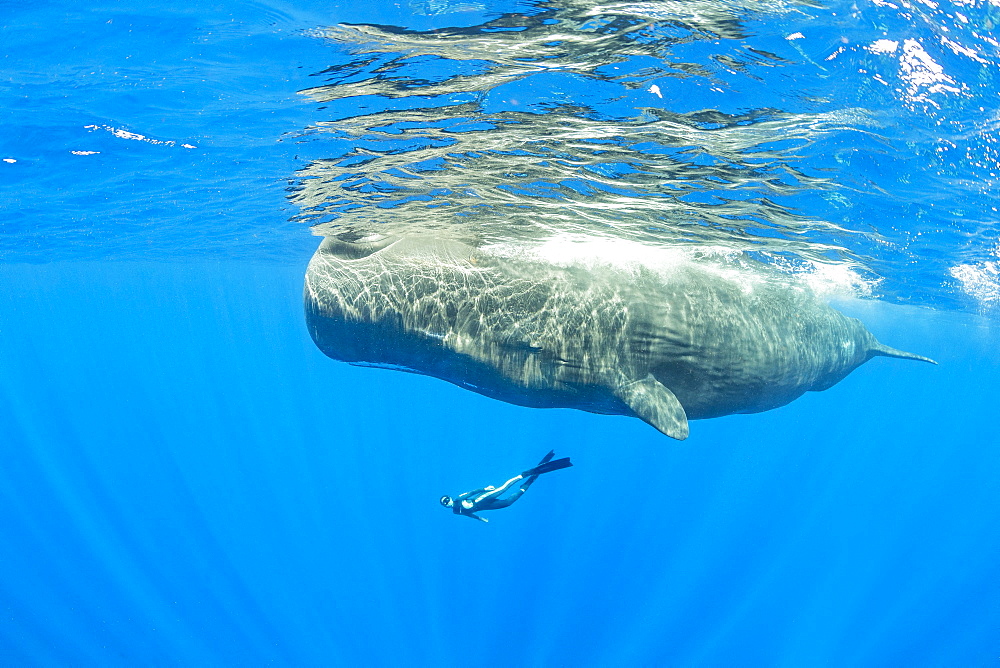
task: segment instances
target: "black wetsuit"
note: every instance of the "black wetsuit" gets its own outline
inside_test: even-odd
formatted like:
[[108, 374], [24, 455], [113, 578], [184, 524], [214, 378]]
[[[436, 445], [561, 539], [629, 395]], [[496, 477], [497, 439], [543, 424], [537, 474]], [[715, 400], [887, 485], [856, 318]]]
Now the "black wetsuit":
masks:
[[[461, 494], [451, 502], [453, 513], [470, 517], [485, 522], [489, 520], [474, 514], [481, 511], [501, 509], [513, 504], [530, 486], [541, 474], [567, 467], [572, 465], [568, 457], [551, 462], [554, 452], [550, 451], [537, 466], [522, 473], [508, 480], [498, 488], [492, 486], [475, 490]], [[508, 498], [498, 498], [521, 479], [525, 481]]]

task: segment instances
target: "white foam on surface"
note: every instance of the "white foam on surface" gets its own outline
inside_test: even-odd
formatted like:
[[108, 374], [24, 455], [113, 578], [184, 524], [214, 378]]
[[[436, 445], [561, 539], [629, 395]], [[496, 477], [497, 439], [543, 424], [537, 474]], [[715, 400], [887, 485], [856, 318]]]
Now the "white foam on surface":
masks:
[[672, 248], [656, 247], [625, 239], [595, 238], [582, 235], [555, 235], [536, 245], [498, 244], [487, 246], [482, 250], [493, 255], [560, 266], [577, 266], [589, 269], [612, 269], [634, 275], [643, 270], [668, 275], [680, 267], [693, 266], [731, 280], [748, 292], [761, 282], [779, 280], [782, 276], [790, 278], [792, 284], [812, 291], [825, 300], [874, 297], [880, 280], [865, 279], [855, 268], [845, 264], [811, 262], [801, 263], [778, 263], [770, 266], [776, 271], [754, 270], [740, 252], [724, 246], [698, 246]]
[[[634, 272], [642, 268], [649, 269], [668, 268], [691, 260], [691, 252], [685, 249], [656, 247], [625, 239], [595, 238], [580, 234], [562, 234], [549, 237], [537, 244], [529, 245], [514, 243], [489, 244], [484, 250], [495, 255], [533, 261], [540, 261], [560, 266], [583, 266], [591, 269], [600, 267], [613, 268]], [[703, 254], [707, 249], [699, 247]]]
[[124, 139], [143, 142], [156, 145], [173, 146], [179, 146], [186, 149], [193, 149], [198, 147], [187, 143], [179, 143], [173, 140], [160, 140], [148, 137], [144, 135], [128, 131], [121, 128], [117, 128], [106, 124], [102, 125], [91, 124], [83, 127], [92, 132], [96, 130], [104, 130], [119, 138]]
[[825, 299], [862, 298], [873, 298], [879, 280], [868, 280], [863, 277], [849, 265], [810, 262], [794, 273], [815, 293]]
[[[963, 291], [984, 305], [994, 305], [1000, 303], [1000, 260], [988, 260], [977, 263], [959, 264], [949, 269], [949, 274], [959, 282]], [[1000, 259], [1000, 242], [993, 251], [994, 256]]]
[[668, 248], [651, 246], [639, 242], [624, 239], [602, 238], [597, 239], [584, 235], [566, 234], [550, 237], [539, 244], [531, 246], [520, 244], [497, 244], [485, 247], [484, 251], [494, 255], [567, 267], [575, 266], [593, 270], [613, 270], [635, 275], [642, 271], [652, 271], [666, 276], [680, 268], [695, 266], [700, 269], [732, 280], [748, 292], [767, 276], [750, 271], [739, 265], [740, 252], [727, 247], [702, 245], [687, 247]]

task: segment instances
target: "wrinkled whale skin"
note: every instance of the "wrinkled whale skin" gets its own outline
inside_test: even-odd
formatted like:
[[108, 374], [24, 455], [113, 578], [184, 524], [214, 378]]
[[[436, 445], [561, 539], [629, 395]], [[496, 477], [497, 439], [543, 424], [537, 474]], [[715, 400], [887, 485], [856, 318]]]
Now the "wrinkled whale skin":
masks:
[[327, 237], [320, 245], [307, 268], [304, 290], [307, 326], [315, 343], [327, 356], [353, 364], [386, 367], [434, 376], [498, 400], [530, 407], [569, 407], [597, 413], [637, 416], [673, 438], [687, 438], [689, 420], [763, 411], [785, 405], [807, 391], [826, 390], [875, 355], [932, 361], [881, 345], [857, 319], [841, 315], [805, 288], [770, 280], [739, 281], [690, 261], [662, 273], [643, 268], [633, 273], [499, 257], [456, 241], [427, 237], [407, 237], [371, 243], [350, 243]]

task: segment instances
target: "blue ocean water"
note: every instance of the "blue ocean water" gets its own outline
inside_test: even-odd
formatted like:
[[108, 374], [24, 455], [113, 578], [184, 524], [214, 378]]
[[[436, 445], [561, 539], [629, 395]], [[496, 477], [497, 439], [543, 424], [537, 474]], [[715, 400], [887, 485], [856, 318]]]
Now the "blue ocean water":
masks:
[[[540, 666], [991, 665], [1000, 659], [1000, 439], [997, 435], [998, 170], [997, 5], [990, 2], [620, 3], [413, 0], [408, 3], [218, 3], [208, 6], [0, 4], [0, 92], [5, 120], [0, 151], [0, 660], [5, 665], [464, 665], [485, 661]], [[636, 419], [508, 406], [428, 377], [338, 364], [319, 353], [302, 323], [302, 277], [318, 239], [313, 233], [433, 230], [489, 243], [535, 244], [562, 236], [744, 253], [802, 276], [892, 346], [933, 357], [939, 366], [877, 358], [834, 387], [770, 412], [693, 422], [689, 440], [674, 442]], [[541, 479], [521, 501], [481, 525], [441, 510], [437, 498], [506, 479], [552, 448], [576, 466]]]

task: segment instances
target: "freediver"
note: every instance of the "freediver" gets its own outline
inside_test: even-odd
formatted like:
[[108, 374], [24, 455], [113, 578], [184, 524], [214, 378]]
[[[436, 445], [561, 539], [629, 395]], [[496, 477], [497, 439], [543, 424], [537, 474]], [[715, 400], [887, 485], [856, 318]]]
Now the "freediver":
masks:
[[[550, 451], [539, 463], [536, 467], [529, 469], [508, 480], [498, 488], [491, 485], [486, 487], [461, 494], [454, 500], [446, 495], [441, 497], [440, 502], [444, 507], [451, 508], [455, 514], [463, 515], [485, 522], [489, 520], [475, 514], [476, 512], [504, 508], [514, 503], [531, 485], [541, 474], [572, 466], [571, 459], [567, 457], [552, 461], [555, 451]], [[500, 498], [508, 489], [520, 480], [524, 481], [517, 490], [504, 500]]]

